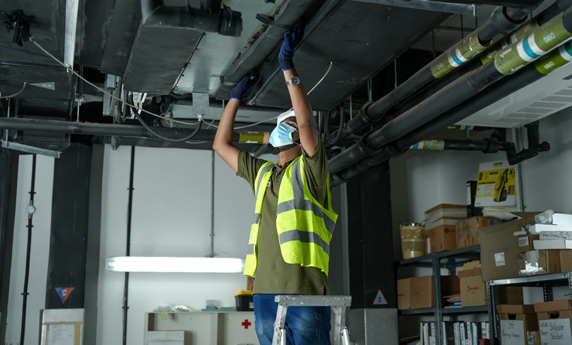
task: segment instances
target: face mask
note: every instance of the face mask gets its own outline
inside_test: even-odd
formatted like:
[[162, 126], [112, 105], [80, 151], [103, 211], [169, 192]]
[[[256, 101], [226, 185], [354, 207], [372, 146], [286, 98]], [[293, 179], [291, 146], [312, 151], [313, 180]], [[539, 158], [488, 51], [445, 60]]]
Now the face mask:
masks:
[[277, 147], [293, 144], [292, 133], [297, 131], [295, 128], [283, 122], [278, 125], [271, 133], [269, 138], [269, 142], [272, 146]]

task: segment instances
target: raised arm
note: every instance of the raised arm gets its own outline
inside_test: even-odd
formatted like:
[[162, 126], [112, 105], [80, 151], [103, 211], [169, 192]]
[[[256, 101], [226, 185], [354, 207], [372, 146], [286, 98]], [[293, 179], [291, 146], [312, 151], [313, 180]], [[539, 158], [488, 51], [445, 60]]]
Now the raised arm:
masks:
[[[309, 156], [313, 156], [316, 151], [319, 140], [319, 137], [313, 116], [310, 101], [301, 82], [297, 84], [295, 83], [301, 79], [293, 78], [294, 77], [299, 77], [294, 67], [293, 61], [294, 49], [302, 37], [303, 31], [303, 27], [298, 27], [285, 32], [283, 41], [279, 55], [279, 62], [286, 81], [297, 123], [301, 143], [305, 151]], [[287, 83], [292, 80], [294, 83]]]
[[235, 172], [238, 171], [238, 163], [239, 149], [233, 145], [233, 138], [235, 117], [239, 107], [241, 98], [248, 88], [249, 86], [250, 76], [246, 76], [241, 81], [231, 92], [231, 96], [222, 114], [213, 144], [213, 148], [217, 153]]

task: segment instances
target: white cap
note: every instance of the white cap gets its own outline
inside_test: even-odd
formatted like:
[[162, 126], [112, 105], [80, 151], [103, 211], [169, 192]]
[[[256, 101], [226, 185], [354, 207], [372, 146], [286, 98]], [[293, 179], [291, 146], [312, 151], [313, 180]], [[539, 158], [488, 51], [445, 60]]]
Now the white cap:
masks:
[[295, 114], [293, 110], [289, 110], [279, 115], [277, 119], [277, 125], [278, 125], [285, 120], [290, 117], [295, 117]]

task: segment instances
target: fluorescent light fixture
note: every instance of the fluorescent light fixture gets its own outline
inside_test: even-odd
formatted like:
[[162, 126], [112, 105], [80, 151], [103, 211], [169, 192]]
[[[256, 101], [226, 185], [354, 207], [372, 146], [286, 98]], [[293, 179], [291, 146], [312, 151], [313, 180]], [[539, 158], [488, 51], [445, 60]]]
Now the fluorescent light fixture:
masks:
[[243, 272], [245, 263], [244, 259], [232, 258], [187, 257], [141, 257], [129, 256], [127, 257], [111, 257], [107, 258], [106, 269], [110, 271], [123, 272], [159, 272], [182, 273], [239, 273]]

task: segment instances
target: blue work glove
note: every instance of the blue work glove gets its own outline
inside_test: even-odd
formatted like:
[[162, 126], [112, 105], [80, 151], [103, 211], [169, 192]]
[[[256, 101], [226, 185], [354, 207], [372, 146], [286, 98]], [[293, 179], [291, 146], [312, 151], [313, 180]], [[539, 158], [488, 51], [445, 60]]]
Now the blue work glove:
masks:
[[303, 34], [303, 27], [299, 26], [288, 31], [284, 33], [284, 36], [281, 48], [279, 54], [279, 63], [281, 67], [282, 71], [290, 70], [294, 67], [292, 59], [293, 59], [294, 51], [296, 46], [302, 38]]
[[229, 100], [234, 98], [238, 100], [240, 102], [245, 92], [249, 89], [252, 84], [251, 77], [251, 75], [247, 75], [232, 89]]

